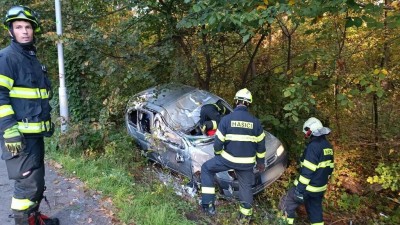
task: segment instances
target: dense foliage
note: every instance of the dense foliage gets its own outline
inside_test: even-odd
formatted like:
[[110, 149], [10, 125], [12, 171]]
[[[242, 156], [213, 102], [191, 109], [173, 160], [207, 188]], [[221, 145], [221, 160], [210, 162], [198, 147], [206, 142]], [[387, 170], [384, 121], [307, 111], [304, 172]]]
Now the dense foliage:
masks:
[[[381, 205], [369, 210], [379, 215], [379, 210], [390, 211], [394, 214], [399, 213], [399, 172], [400, 88], [400, 2], [388, 0], [383, 1], [367, 0], [233, 0], [229, 1], [209, 0], [198, 1], [186, 0], [76, 0], [62, 1], [63, 35], [59, 38], [55, 31], [54, 1], [0, 0], [0, 9], [3, 14], [13, 4], [25, 4], [40, 12], [43, 32], [38, 39], [38, 47], [41, 60], [47, 64], [57, 93], [58, 73], [56, 42], [63, 41], [70, 114], [70, 137], [81, 144], [82, 150], [98, 153], [105, 152], [105, 136], [110, 135], [109, 127], [123, 127], [125, 104], [131, 95], [153, 85], [170, 82], [179, 82], [209, 90], [229, 100], [239, 88], [248, 87], [254, 94], [254, 105], [252, 110], [262, 121], [265, 128], [283, 140], [294, 162], [303, 148], [301, 128], [302, 122], [310, 116], [316, 116], [334, 131], [330, 137], [339, 155], [331, 192], [326, 193], [335, 206], [361, 214], [366, 212], [347, 205], [376, 195], [385, 197]], [[4, 29], [0, 44], [3, 48], [10, 41]], [[58, 102], [56, 97], [53, 102], [57, 117]], [[399, 216], [391, 215], [393, 223], [399, 222]]]

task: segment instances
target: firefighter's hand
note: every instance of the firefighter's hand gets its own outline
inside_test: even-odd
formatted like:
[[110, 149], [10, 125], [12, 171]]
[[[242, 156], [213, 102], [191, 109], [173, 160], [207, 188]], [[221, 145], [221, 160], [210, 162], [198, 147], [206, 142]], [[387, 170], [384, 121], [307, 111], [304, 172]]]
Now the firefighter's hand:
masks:
[[5, 145], [7, 149], [12, 155], [13, 156], [18, 155], [19, 153], [23, 148], [23, 137], [21, 133], [20, 133], [18, 129], [18, 125], [15, 125], [5, 130], [4, 133], [3, 137], [4, 139]]
[[300, 192], [299, 192], [297, 188], [296, 188], [294, 192], [295, 196], [295, 201], [300, 204], [303, 204], [304, 202], [304, 195]]
[[256, 165], [256, 169], [260, 172], [266, 171], [265, 170], [265, 164], [263, 163], [259, 163]]

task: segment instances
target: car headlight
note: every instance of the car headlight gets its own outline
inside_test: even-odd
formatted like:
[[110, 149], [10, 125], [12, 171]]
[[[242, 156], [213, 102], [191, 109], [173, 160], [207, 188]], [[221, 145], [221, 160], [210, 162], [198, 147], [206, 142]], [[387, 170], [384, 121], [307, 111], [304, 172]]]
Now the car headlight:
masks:
[[278, 157], [284, 152], [284, 148], [282, 144], [277, 148], [276, 153], [276, 154]]

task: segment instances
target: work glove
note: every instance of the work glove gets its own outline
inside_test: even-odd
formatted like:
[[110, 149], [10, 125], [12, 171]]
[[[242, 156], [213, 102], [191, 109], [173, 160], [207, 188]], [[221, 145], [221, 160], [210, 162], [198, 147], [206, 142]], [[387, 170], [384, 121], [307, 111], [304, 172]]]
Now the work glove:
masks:
[[256, 169], [260, 172], [266, 171], [265, 170], [265, 164], [263, 163], [259, 163], [256, 165]]
[[3, 137], [4, 139], [5, 145], [7, 149], [12, 155], [13, 156], [18, 155], [21, 150], [22, 150], [24, 146], [23, 141], [23, 137], [21, 133], [20, 133], [18, 129], [18, 125], [15, 125], [5, 130], [4, 133]]
[[297, 203], [302, 204], [304, 203], [304, 195], [296, 188], [295, 187], [294, 195], [295, 199], [294, 199]]

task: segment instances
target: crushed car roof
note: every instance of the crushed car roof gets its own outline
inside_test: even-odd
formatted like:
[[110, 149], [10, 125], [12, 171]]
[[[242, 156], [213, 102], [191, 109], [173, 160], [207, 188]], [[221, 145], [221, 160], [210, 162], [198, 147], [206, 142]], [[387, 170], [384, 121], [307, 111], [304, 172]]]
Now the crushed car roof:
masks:
[[161, 113], [169, 122], [170, 126], [177, 130], [188, 131], [195, 127], [199, 120], [201, 106], [205, 104], [214, 103], [220, 99], [220, 98], [206, 91], [182, 84], [171, 83], [169, 84], [160, 85], [143, 91], [133, 96], [128, 103], [128, 107], [134, 107], [138, 105], [142, 105], [142, 107]]

